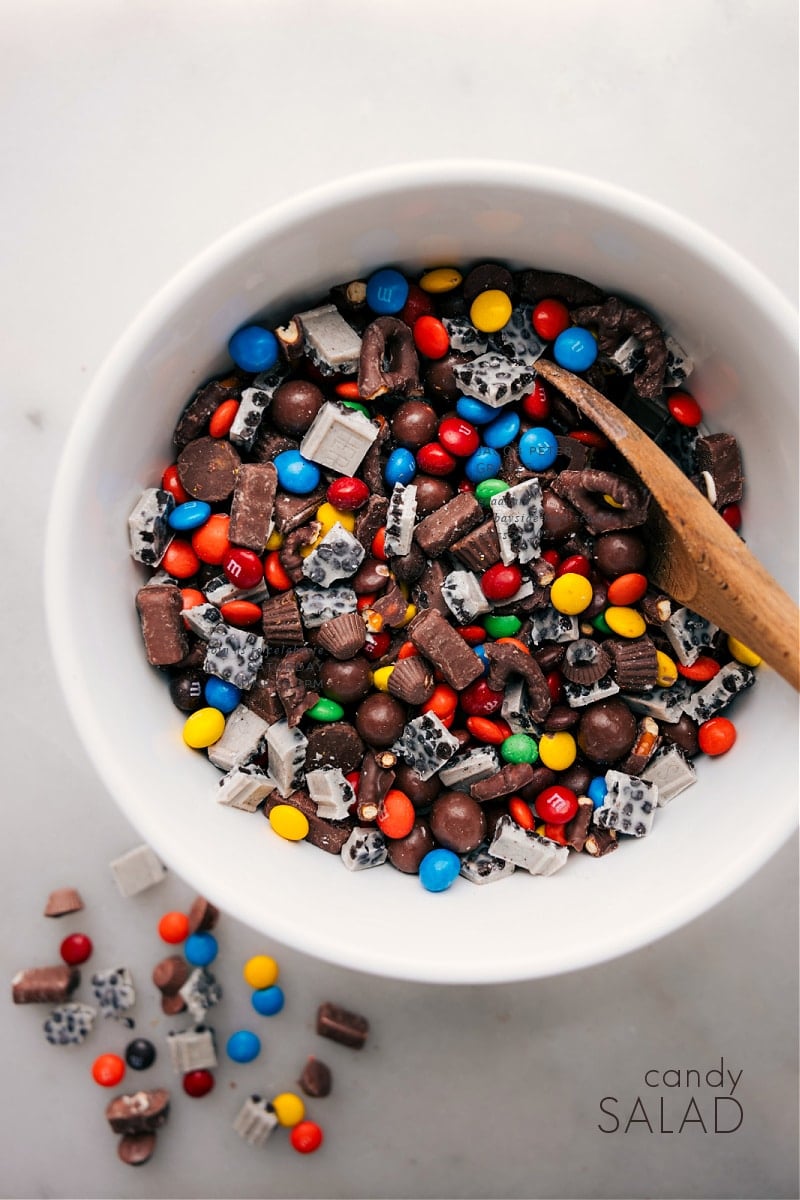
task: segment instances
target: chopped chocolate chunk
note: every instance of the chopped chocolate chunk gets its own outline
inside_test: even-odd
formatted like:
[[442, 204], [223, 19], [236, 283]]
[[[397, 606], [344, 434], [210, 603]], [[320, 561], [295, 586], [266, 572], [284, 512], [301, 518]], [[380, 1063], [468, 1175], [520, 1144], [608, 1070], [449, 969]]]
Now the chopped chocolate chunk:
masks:
[[618, 844], [616, 830], [602, 827], [593, 827], [586, 837], [584, 844], [584, 851], [593, 857], [602, 857], [618, 848]]
[[285, 715], [277, 693], [277, 672], [279, 664], [279, 659], [269, 659], [264, 661], [250, 690], [242, 695], [242, 701], [250, 710], [260, 717], [269, 725], [273, 724]]
[[369, 1029], [369, 1024], [366, 1018], [327, 1001], [318, 1008], [316, 1027], [318, 1034], [346, 1046], [356, 1049], [362, 1048], [367, 1040]]
[[186, 492], [193, 498], [212, 503], [224, 501], [234, 492], [241, 464], [239, 455], [230, 442], [218, 438], [203, 437], [190, 442], [178, 456], [177, 465], [180, 481]]
[[414, 589], [412, 595], [414, 603], [419, 611], [431, 609], [436, 611], [446, 618], [450, 615], [448, 607], [442, 592], [446, 576], [445, 568], [440, 561], [436, 560], [427, 564]]
[[351, 834], [354, 824], [353, 819], [337, 820], [328, 820], [317, 815], [315, 803], [304, 789], [297, 789], [284, 798], [275, 793], [266, 798], [262, 811], [267, 818], [272, 809], [278, 804], [286, 804], [298, 809], [306, 816], [309, 826], [309, 831], [305, 839], [310, 844], [329, 853], [338, 855]]
[[383, 627], [394, 629], [401, 627], [405, 622], [408, 609], [408, 601], [401, 591], [398, 585], [393, 581], [387, 590], [372, 605], [369, 611], [379, 617]]
[[301, 668], [316, 660], [314, 653], [308, 646], [298, 650], [287, 653], [279, 663], [276, 678], [276, 688], [287, 718], [289, 729], [298, 725], [304, 713], [315, 705], [319, 699], [319, 693], [310, 689], [300, 673]]
[[442, 615], [433, 609], [427, 609], [417, 614], [407, 628], [408, 636], [420, 652], [436, 667], [440, 669], [447, 683], [458, 691], [462, 690], [483, 674], [483, 667], [480, 659]]
[[285, 535], [302, 525], [306, 524], [316, 513], [321, 504], [326, 500], [326, 487], [319, 487], [309, 494], [302, 496], [297, 496], [286, 493], [279, 492], [275, 499], [274, 512], [275, 529]]
[[249, 548], [259, 555], [263, 554], [269, 536], [277, 487], [277, 473], [273, 463], [246, 463], [241, 465], [232, 500], [229, 529], [229, 538], [233, 544]]
[[57, 1003], [67, 1000], [80, 983], [80, 972], [77, 967], [60, 964], [59, 965], [21, 970], [12, 978], [12, 999], [15, 1004], [42, 1003]]
[[332, 1089], [332, 1074], [330, 1068], [323, 1062], [311, 1055], [307, 1060], [298, 1083], [302, 1091], [307, 1095], [313, 1098], [320, 1098], [328, 1096]]
[[578, 796], [578, 808], [574, 817], [564, 827], [564, 837], [567, 845], [572, 849], [579, 852], [584, 848], [591, 825], [594, 811], [594, 805], [591, 799], [585, 796]]
[[190, 401], [180, 418], [174, 432], [173, 443], [179, 450], [198, 437], [205, 430], [211, 417], [220, 404], [239, 395], [239, 381], [234, 375], [223, 379], [213, 380], [201, 388]]
[[495, 522], [489, 519], [450, 546], [450, 552], [454, 555], [472, 571], [483, 572], [501, 560], [501, 549]]
[[490, 801], [514, 794], [531, 782], [534, 777], [533, 767], [528, 763], [515, 763], [505, 765], [494, 775], [470, 784], [470, 795], [480, 802]]
[[[594, 534], [601, 534], [610, 531], [637, 527], [643, 524], [646, 518], [651, 494], [639, 483], [610, 472], [590, 468], [582, 471], [562, 471], [552, 483], [553, 491], [573, 505], [582, 515], [590, 532]], [[605, 500], [606, 495], [614, 502], [613, 506]]]
[[148, 662], [155, 666], [175, 665], [183, 659], [188, 650], [188, 641], [185, 627], [181, 618], [183, 602], [180, 589], [174, 584], [150, 585], [140, 588], [136, 597], [136, 604], [139, 615], [142, 635]]
[[371, 495], [366, 505], [357, 515], [354, 532], [356, 537], [368, 553], [379, 529], [384, 526], [388, 511], [388, 500], [382, 495]]
[[645, 636], [637, 639], [608, 639], [604, 644], [604, 650], [608, 651], [613, 661], [613, 676], [622, 691], [646, 691], [656, 686], [658, 675], [658, 662], [656, 648], [652, 640]]
[[719, 433], [699, 437], [694, 445], [698, 472], [708, 473], [713, 481], [715, 498], [712, 502], [718, 509], [739, 502], [743, 496], [743, 472], [740, 451], [736, 438], [729, 434]]
[[364, 755], [364, 744], [353, 726], [345, 722], [335, 722], [313, 730], [309, 734], [306, 755], [306, 770], [328, 767], [339, 767], [345, 775], [358, 768]]
[[414, 534], [415, 540], [425, 554], [432, 558], [436, 558], [482, 521], [484, 517], [484, 511], [472, 493], [466, 492], [456, 496], [437, 511], [424, 518], [416, 527]]

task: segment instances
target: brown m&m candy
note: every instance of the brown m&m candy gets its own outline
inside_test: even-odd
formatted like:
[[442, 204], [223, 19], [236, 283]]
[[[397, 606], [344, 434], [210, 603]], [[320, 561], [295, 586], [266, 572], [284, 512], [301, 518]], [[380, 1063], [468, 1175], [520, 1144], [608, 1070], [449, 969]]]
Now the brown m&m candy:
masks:
[[637, 725], [635, 717], [623, 700], [612, 698], [589, 705], [582, 716], [578, 726], [577, 742], [584, 755], [593, 762], [602, 763], [614, 762], [629, 752], [636, 739]]
[[401, 736], [405, 723], [405, 708], [395, 697], [379, 692], [367, 697], [356, 711], [355, 720], [356, 730], [369, 745], [379, 747], [389, 747]]
[[359, 655], [346, 661], [327, 660], [322, 665], [320, 671], [320, 687], [325, 696], [341, 704], [352, 704], [366, 697], [371, 687], [371, 671], [369, 661], [364, 657]]
[[306, 432], [326, 400], [318, 385], [306, 380], [291, 380], [282, 384], [276, 391], [270, 406], [271, 419], [276, 428], [287, 435], [298, 435]]
[[436, 412], [432, 406], [421, 400], [412, 399], [404, 402], [397, 408], [391, 420], [391, 427], [394, 440], [398, 445], [411, 449], [418, 449], [435, 438], [439, 420]]

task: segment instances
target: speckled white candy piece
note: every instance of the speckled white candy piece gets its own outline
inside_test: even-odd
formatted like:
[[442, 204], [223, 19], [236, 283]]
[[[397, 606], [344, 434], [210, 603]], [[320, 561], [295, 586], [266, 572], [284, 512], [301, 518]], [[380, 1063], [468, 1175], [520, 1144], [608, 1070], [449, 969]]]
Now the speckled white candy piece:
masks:
[[387, 861], [388, 851], [385, 838], [381, 831], [370, 827], [355, 827], [342, 847], [341, 854], [343, 864], [349, 871], [358, 871], [382, 865]]
[[93, 1007], [76, 1002], [68, 1002], [54, 1008], [43, 1025], [46, 1039], [52, 1045], [81, 1045], [93, 1029], [96, 1011]]
[[569, 707], [574, 708], [584, 707], [599, 700], [606, 699], [620, 692], [620, 688], [609, 674], [590, 684], [584, 685], [564, 680], [563, 685], [564, 696]]
[[239, 588], [225, 576], [221, 575], [214, 577], [205, 584], [203, 592], [207, 600], [215, 605], [219, 606], [232, 600], [243, 599], [258, 603], [267, 597], [267, 587], [263, 579], [252, 588]]
[[340, 585], [324, 589], [311, 584], [298, 584], [294, 590], [300, 609], [302, 623], [307, 629], [318, 628], [335, 617], [357, 611], [357, 596], [352, 588]]
[[500, 770], [500, 761], [496, 750], [491, 747], [475, 747], [456, 757], [445, 767], [440, 770], [439, 777], [446, 788], [466, 790], [470, 784], [486, 778]]
[[290, 729], [286, 720], [281, 720], [268, 727], [266, 735], [268, 754], [268, 767], [270, 776], [274, 779], [281, 796], [285, 798], [301, 783], [308, 740], [298, 727]]
[[447, 575], [441, 587], [441, 595], [460, 626], [468, 624], [480, 616], [492, 611], [492, 606], [484, 594], [474, 573], [466, 570], [456, 570]]
[[484, 885], [508, 877], [516, 871], [515, 863], [491, 855], [485, 846], [480, 846], [473, 851], [461, 857], [460, 875], [476, 885]]
[[489, 854], [528, 871], [532, 875], [551, 875], [565, 865], [568, 855], [568, 848], [541, 837], [532, 830], [527, 830], [516, 824], [510, 816], [504, 815], [497, 824], [493, 838], [488, 848]]
[[123, 897], [130, 897], [162, 881], [168, 871], [148, 845], [142, 844], [116, 859], [109, 864], [119, 891]]
[[275, 393], [288, 374], [288, 369], [282, 361], [278, 361], [271, 370], [258, 374], [254, 379], [252, 385], [242, 390], [240, 402], [229, 435], [231, 442], [249, 449], [254, 441], [264, 414]]
[[352, 785], [348, 781], [339, 767], [329, 767], [308, 771], [305, 777], [305, 785], [310, 797], [316, 806], [318, 817], [330, 820], [342, 820], [348, 818], [350, 808], [357, 799]]
[[538, 337], [532, 323], [532, 316], [535, 306], [525, 304], [514, 307], [508, 322], [503, 328], [493, 335], [491, 342], [492, 347], [508, 357], [512, 357], [525, 363], [533, 363], [543, 354], [547, 344]]
[[137, 561], [153, 567], [158, 566], [174, 535], [168, 523], [169, 516], [175, 506], [174, 498], [170, 492], [157, 488], [147, 488], [142, 493], [131, 512], [128, 519], [130, 545], [132, 557]]
[[126, 967], [105, 969], [93, 972], [91, 979], [92, 994], [104, 1017], [114, 1017], [134, 1006], [136, 995], [132, 975]]
[[248, 812], [254, 812], [260, 804], [276, 787], [275, 781], [264, 772], [255, 767], [246, 765], [230, 769], [214, 789], [214, 797], [219, 803]]
[[541, 727], [530, 717], [529, 703], [525, 681], [521, 677], [512, 678], [507, 682], [500, 715], [509, 725], [514, 733], [531, 733], [538, 738], [541, 734]]
[[635, 335], [629, 335], [613, 352], [603, 356], [613, 363], [623, 375], [632, 374], [644, 364], [645, 358], [641, 342]]
[[755, 681], [755, 673], [752, 668], [738, 663], [728, 663], [722, 667], [716, 675], [698, 691], [693, 694], [684, 704], [684, 710], [688, 716], [699, 724], [707, 720], [726, 708], [737, 695], [751, 687]]
[[193, 970], [184, 984], [179, 990], [179, 994], [184, 1001], [191, 1016], [196, 1022], [201, 1023], [205, 1018], [209, 1008], [217, 1004], [222, 999], [222, 989], [211, 972], [202, 966]]
[[301, 441], [300, 452], [306, 459], [348, 476], [355, 474], [368, 450], [378, 435], [378, 426], [357, 410], [347, 410], [336, 404], [328, 402], [323, 405]]
[[217, 628], [224, 621], [219, 610], [213, 603], [203, 603], [184, 610], [181, 614], [185, 624], [202, 639], [208, 641]]
[[406, 724], [402, 735], [392, 747], [393, 751], [397, 754], [425, 780], [429, 779], [448, 762], [458, 750], [460, 743], [447, 729], [435, 713], [424, 713]]
[[694, 368], [693, 360], [672, 335], [666, 334], [665, 339], [667, 350], [667, 358], [665, 374], [665, 387], [680, 387], [691, 374]]
[[677, 745], [670, 745], [658, 751], [642, 772], [640, 778], [657, 785], [658, 791], [658, 806], [663, 807], [674, 798], [696, 782], [697, 777], [695, 768]]
[[463, 394], [480, 400], [491, 407], [501, 407], [515, 400], [532, 385], [536, 372], [524, 362], [490, 351], [464, 364], [458, 364], [453, 368], [456, 381]]
[[684, 711], [684, 705], [693, 692], [692, 684], [686, 679], [678, 679], [671, 687], [655, 688], [639, 693], [623, 693], [623, 698], [631, 710], [637, 714], [650, 716], [665, 723], [674, 724], [680, 720]]
[[410, 553], [412, 542], [417, 509], [417, 486], [396, 483], [390, 497], [385, 527], [384, 549], [387, 556], [402, 556]]
[[222, 622], [212, 633], [209, 639], [203, 668], [207, 673], [229, 682], [242, 690], [247, 690], [253, 686], [262, 662], [264, 647], [264, 639], [258, 635]]
[[349, 374], [355, 372], [358, 367], [361, 349], [361, 339], [332, 303], [296, 315], [295, 319], [303, 330], [305, 353], [324, 375], [338, 373]]
[[278, 1124], [277, 1116], [266, 1099], [255, 1094], [246, 1098], [233, 1123], [233, 1129], [247, 1144], [255, 1146], [263, 1146]]
[[244, 704], [240, 704], [227, 716], [224, 730], [220, 739], [208, 748], [208, 758], [218, 769], [228, 772], [247, 763], [262, 751], [265, 737], [269, 728], [267, 722]]
[[682, 665], [692, 665], [701, 654], [702, 650], [709, 647], [718, 631], [718, 627], [690, 609], [685, 607], [675, 610], [667, 620], [661, 624], [661, 628]]
[[608, 770], [605, 775], [606, 795], [602, 806], [595, 810], [593, 821], [598, 826], [613, 829], [620, 833], [639, 838], [646, 835], [652, 830], [658, 799], [658, 786], [653, 782], [615, 770]]
[[177, 1073], [182, 1074], [192, 1070], [216, 1068], [217, 1064], [213, 1032], [209, 1029], [200, 1026], [196, 1028], [179, 1031], [170, 1031], [167, 1035], [167, 1044], [171, 1063]]
[[537, 646], [544, 641], [566, 642], [576, 640], [580, 636], [578, 618], [557, 611], [553, 606], [549, 605], [543, 609], [535, 611], [531, 617], [531, 626], [530, 639], [533, 645]]
[[506, 566], [514, 563], [525, 564], [540, 557], [541, 536], [543, 527], [543, 511], [541, 487], [537, 479], [530, 479], [522, 482], [493, 497], [490, 504], [500, 546], [502, 561]]
[[469, 352], [479, 355], [487, 351], [490, 339], [488, 335], [478, 330], [466, 316], [456, 316], [454, 317], [443, 317], [442, 321], [447, 331], [450, 341], [450, 348], [457, 352]]
[[320, 587], [326, 588], [341, 579], [348, 578], [354, 575], [364, 558], [366, 551], [359, 541], [337, 521], [311, 553], [304, 559], [302, 569], [304, 576]]

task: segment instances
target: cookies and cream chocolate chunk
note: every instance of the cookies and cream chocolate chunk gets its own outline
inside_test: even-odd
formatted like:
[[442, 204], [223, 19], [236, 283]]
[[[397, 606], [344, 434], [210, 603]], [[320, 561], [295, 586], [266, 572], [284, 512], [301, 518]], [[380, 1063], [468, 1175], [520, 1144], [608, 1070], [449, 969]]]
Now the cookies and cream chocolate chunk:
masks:
[[614, 770], [608, 770], [605, 775], [606, 793], [602, 806], [595, 810], [594, 820], [597, 825], [636, 837], [643, 837], [652, 830], [658, 799], [658, 787], [654, 782]]
[[303, 776], [308, 740], [299, 728], [290, 728], [287, 721], [282, 720], [268, 727], [266, 733], [269, 773], [281, 795], [286, 797], [301, 784]]
[[264, 1145], [278, 1124], [278, 1118], [269, 1101], [256, 1093], [246, 1098], [233, 1123], [233, 1129], [247, 1144], [260, 1147]]
[[488, 847], [488, 852], [491, 856], [526, 870], [533, 875], [551, 875], [565, 865], [569, 854], [568, 849], [538, 835], [532, 830], [525, 829], [515, 823], [510, 816], [504, 815], [498, 822], [492, 839]]
[[327, 588], [340, 580], [352, 577], [365, 557], [365, 551], [361, 543], [337, 521], [334, 525], [304, 560], [302, 570], [304, 576], [319, 587]]
[[248, 690], [255, 681], [263, 657], [264, 645], [263, 638], [245, 629], [239, 629], [224, 622], [211, 631], [203, 667], [205, 671], [235, 685], [242, 690]]
[[525, 564], [539, 557], [543, 525], [543, 512], [541, 487], [538, 479], [532, 477], [491, 498], [491, 510], [500, 546], [502, 561], [507, 565], [514, 563]]
[[231, 768], [215, 785], [214, 797], [219, 803], [248, 812], [254, 812], [262, 801], [276, 786], [275, 781], [263, 771], [252, 765], [243, 765]]
[[361, 339], [332, 303], [294, 315], [294, 319], [302, 330], [306, 352], [311, 362], [325, 375], [337, 373], [350, 374], [357, 370], [361, 349]]
[[130, 514], [128, 521], [130, 543], [132, 558], [153, 568], [159, 565], [173, 537], [173, 532], [169, 525], [169, 517], [175, 506], [174, 498], [171, 493], [159, 488], [147, 488], [142, 493]]
[[348, 839], [342, 847], [341, 854], [343, 864], [349, 871], [358, 871], [382, 865], [386, 862], [388, 854], [386, 839], [379, 829], [357, 826], [353, 830]]
[[423, 781], [430, 778], [455, 755], [460, 745], [459, 739], [449, 733], [446, 727], [435, 713], [429, 712], [416, 717], [405, 725], [402, 735], [392, 747], [393, 751], [415, 770]]
[[463, 394], [496, 408], [510, 403], [525, 393], [534, 382], [535, 372], [527, 363], [490, 350], [464, 364], [457, 364], [454, 368], [455, 377]]
[[244, 704], [239, 704], [227, 718], [222, 736], [208, 748], [208, 759], [222, 771], [228, 772], [249, 762], [261, 752], [269, 727], [264, 720]]
[[354, 475], [360, 466], [368, 450], [378, 435], [378, 426], [358, 411], [349, 410], [327, 401], [320, 410], [300, 443], [300, 453], [308, 460], [348, 476]]
[[52, 1045], [81, 1045], [92, 1031], [97, 1010], [85, 1004], [74, 1002], [68, 1002], [55, 1008], [43, 1025], [46, 1039]]

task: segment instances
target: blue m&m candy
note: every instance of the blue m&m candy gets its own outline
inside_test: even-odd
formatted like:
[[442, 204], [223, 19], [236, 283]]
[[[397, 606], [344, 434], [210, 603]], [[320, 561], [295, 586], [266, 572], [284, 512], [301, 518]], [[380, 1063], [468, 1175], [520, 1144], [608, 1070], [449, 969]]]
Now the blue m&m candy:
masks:
[[385, 315], [399, 312], [404, 306], [408, 297], [409, 287], [408, 283], [404, 276], [396, 270], [391, 268], [384, 268], [374, 273], [367, 282], [366, 301], [369, 307], [376, 313]]
[[552, 466], [558, 455], [558, 445], [555, 435], [548, 429], [544, 427], [535, 427], [525, 432], [519, 440], [519, 455], [524, 466], [530, 470], [544, 470]]
[[218, 951], [217, 939], [209, 932], [197, 932], [189, 936], [184, 943], [184, 956], [191, 965], [201, 967], [208, 965], [216, 958]]
[[497, 410], [481, 401], [472, 397], [461, 396], [457, 402], [456, 411], [462, 418], [476, 425], [483, 425], [493, 421], [496, 416]]
[[587, 329], [579, 326], [571, 326], [560, 333], [553, 344], [553, 355], [557, 363], [565, 369], [576, 372], [585, 371], [594, 363], [597, 357], [598, 350], [596, 340]]
[[397, 448], [392, 451], [387, 460], [384, 471], [384, 476], [388, 486], [393, 487], [399, 483], [405, 485], [409, 484], [415, 476], [417, 469], [417, 464], [413, 453], [405, 448]]
[[226, 1046], [226, 1052], [233, 1061], [240, 1063], [246, 1063], [254, 1060], [261, 1051], [261, 1043], [259, 1037], [254, 1033], [248, 1030], [239, 1030], [229, 1036]]
[[500, 449], [510, 444], [514, 439], [519, 431], [521, 422], [519, 414], [510, 410], [505, 410], [483, 429], [482, 436], [484, 443], [488, 446], [496, 449]]
[[501, 469], [502, 461], [500, 454], [490, 446], [481, 446], [466, 460], [464, 470], [466, 477], [473, 483], [477, 484], [484, 480], [496, 477]]
[[483, 665], [484, 671], [484, 675], [488, 670], [490, 665], [486, 651], [486, 647], [482, 644], [473, 647], [475, 653]]
[[242, 694], [240, 689], [233, 684], [216, 676], [210, 676], [205, 683], [204, 692], [206, 702], [210, 707], [215, 708], [226, 714], [232, 712], [238, 705]]
[[305, 495], [313, 491], [318, 486], [321, 476], [319, 469], [316, 465], [303, 457], [298, 450], [291, 449], [282, 452], [276, 456], [274, 461], [280, 486], [286, 491], [296, 495]]
[[420, 863], [419, 872], [420, 881], [425, 889], [432, 892], [440, 892], [449, 888], [458, 876], [460, 869], [460, 857], [449, 849], [441, 848], [436, 848], [425, 855]]
[[595, 808], [601, 807], [605, 800], [607, 793], [607, 788], [604, 776], [597, 776], [592, 778], [587, 790], [587, 795], [592, 801]]
[[177, 531], [192, 531], [204, 525], [211, 515], [211, 506], [203, 500], [189, 500], [176, 506], [169, 515], [168, 522], [170, 527]]
[[263, 372], [274, 366], [278, 359], [279, 351], [277, 339], [272, 332], [260, 326], [252, 325], [240, 329], [230, 338], [228, 346], [229, 354], [238, 368], [251, 373]]
[[252, 1006], [261, 1016], [274, 1016], [283, 1009], [285, 1000], [283, 991], [277, 984], [254, 990], [251, 997]]

